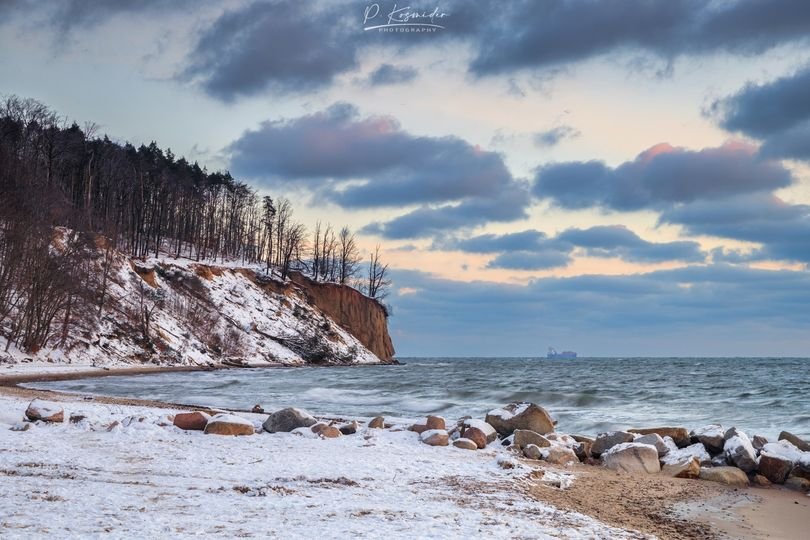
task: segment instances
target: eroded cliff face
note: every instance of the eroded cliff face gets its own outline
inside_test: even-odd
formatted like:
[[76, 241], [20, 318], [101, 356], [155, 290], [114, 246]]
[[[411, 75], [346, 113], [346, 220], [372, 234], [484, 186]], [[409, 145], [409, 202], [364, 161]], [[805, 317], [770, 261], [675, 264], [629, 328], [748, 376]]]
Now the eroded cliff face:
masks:
[[394, 363], [393, 357], [395, 353], [392, 341], [388, 332], [386, 312], [382, 305], [376, 301], [367, 297], [351, 287], [330, 283], [315, 282], [299, 273], [292, 273], [291, 281], [303, 289], [314, 305], [359, 341], [383, 362]]

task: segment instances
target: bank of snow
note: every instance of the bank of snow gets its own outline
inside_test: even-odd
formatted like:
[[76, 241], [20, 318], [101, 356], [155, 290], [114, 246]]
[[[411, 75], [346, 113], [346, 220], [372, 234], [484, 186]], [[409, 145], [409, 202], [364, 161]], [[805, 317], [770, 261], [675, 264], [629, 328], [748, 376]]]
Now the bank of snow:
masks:
[[[531, 470], [521, 466], [507, 471], [497, 464], [508, 455], [504, 449], [496, 448], [475, 452], [448, 447], [436, 448], [419, 443], [415, 432], [361, 429], [357, 434], [328, 440], [302, 438], [294, 435], [262, 433], [246, 437], [228, 437], [181, 431], [166, 421], [167, 410], [79, 402], [65, 403], [65, 422], [57, 425], [38, 424], [24, 432], [9, 429], [21, 420], [28, 402], [12, 397], [0, 397], [0, 536], [7, 538], [40, 536], [73, 537], [109, 534], [115, 537], [176, 537], [206, 535], [301, 538], [310, 536], [383, 538], [404, 537], [636, 538], [640, 536], [612, 528], [580, 514], [560, 511], [530, 498], [523, 486]], [[87, 418], [73, 425], [67, 420], [71, 413], [81, 413]], [[244, 415], [259, 427], [264, 415]]]

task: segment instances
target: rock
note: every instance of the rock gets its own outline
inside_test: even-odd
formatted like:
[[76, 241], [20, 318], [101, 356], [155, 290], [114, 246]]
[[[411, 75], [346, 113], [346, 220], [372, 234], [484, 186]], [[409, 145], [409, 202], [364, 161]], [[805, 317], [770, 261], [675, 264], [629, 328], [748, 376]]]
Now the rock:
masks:
[[69, 423], [73, 424], [77, 424], [88, 418], [87, 417], [86, 414], [82, 413], [71, 413], [69, 417]]
[[39, 399], [35, 399], [30, 402], [25, 412], [25, 415], [29, 420], [34, 421], [40, 420], [45, 422], [54, 423], [60, 423], [64, 421], [64, 412], [63, 408], [54, 403], [48, 402]]
[[446, 422], [444, 418], [439, 416], [431, 416], [426, 417], [426, 425], [428, 430], [446, 430]]
[[541, 453], [544, 460], [550, 463], [558, 465], [565, 465], [577, 463], [577, 465], [580, 461], [576, 454], [572, 449], [565, 446], [553, 445], [546, 448], [541, 448]]
[[205, 434], [229, 435], [234, 436], [253, 435], [255, 431], [253, 424], [248, 420], [238, 416], [227, 414], [218, 414], [210, 418], [204, 430]]
[[702, 443], [711, 454], [718, 454], [723, 452], [725, 439], [725, 430], [722, 425], [716, 424], [710, 424], [694, 430], [690, 434], [693, 441]]
[[531, 444], [541, 447], [547, 447], [551, 445], [551, 442], [545, 437], [533, 431], [518, 429], [513, 432], [513, 444], [522, 449]]
[[761, 451], [764, 446], [770, 442], [766, 437], [758, 435], [754, 435], [752, 439], [752, 445], [757, 452]]
[[699, 465], [709, 465], [711, 462], [711, 457], [701, 442], [699, 442], [681, 449], [672, 450], [667, 455], [662, 458], [662, 462], [673, 464], [683, 462], [690, 458], [697, 458]]
[[810, 480], [800, 477], [795, 476], [791, 476], [785, 481], [784, 486], [789, 489], [802, 492], [810, 493]]
[[587, 442], [593, 444], [595, 441], [595, 439], [591, 437], [580, 435], [572, 434], [571, 436], [576, 442], [580, 443]]
[[358, 422], [352, 420], [352, 422], [339, 426], [340, 433], [344, 435], [348, 435], [355, 434], [359, 428]]
[[591, 451], [592, 443], [587, 441], [583, 441], [578, 443], [573, 449], [576, 455], [581, 462], [587, 462], [591, 455]]
[[368, 428], [377, 429], [384, 429], [385, 425], [384, 421], [384, 417], [380, 416], [378, 416], [374, 418], [368, 423]]
[[680, 448], [686, 447], [691, 444], [691, 441], [689, 433], [687, 429], [682, 427], [652, 427], [654, 428], [632, 429], [628, 429], [627, 432], [644, 435], [655, 433], [662, 437], [668, 436], [672, 438], [676, 445]]
[[724, 441], [729, 439], [734, 436], [737, 436], [739, 433], [739, 429], [738, 431], [736, 427], [732, 427], [728, 429], [724, 435]]
[[29, 422], [17, 422], [11, 426], [10, 430], [17, 432], [22, 432], [30, 430], [33, 426], [33, 424]]
[[728, 461], [725, 455], [726, 454], [717, 454], [719, 455], [713, 457], [711, 461], [711, 466], [717, 467], [721, 466], [725, 466], [729, 465]]
[[622, 472], [634, 474], [646, 474], [657, 473], [661, 470], [658, 457], [658, 451], [655, 446], [630, 442], [626, 442], [615, 445], [602, 455], [603, 464], [609, 469]]
[[330, 425], [329, 423], [323, 421], [319, 421], [314, 424], [309, 428], [311, 432], [315, 433], [316, 435], [319, 434], [324, 429]]
[[594, 457], [598, 457], [609, 449], [618, 444], [631, 442], [635, 439], [632, 433], [620, 431], [614, 431], [598, 434], [591, 448], [591, 452]]
[[[493, 442], [498, 438], [498, 433], [495, 428], [485, 421], [474, 419], [466, 419], [463, 424], [463, 428], [478, 428], [485, 436], [488, 445]], [[462, 429], [462, 437], [464, 432]]]
[[486, 422], [492, 426], [497, 432], [504, 436], [508, 436], [517, 429], [534, 431], [542, 435], [553, 432], [555, 423], [545, 409], [533, 403], [512, 403], [501, 409], [496, 409], [489, 412], [486, 417]]
[[731, 466], [723, 466], [719, 467], [710, 467], [712, 468], [702, 467], [700, 470], [699, 479], [716, 482], [734, 487], [745, 487], [749, 485], [749, 480], [746, 474], [739, 468]]
[[289, 432], [301, 427], [310, 427], [317, 422], [315, 418], [307, 412], [301, 409], [289, 407], [275, 412], [269, 415], [263, 424], [263, 429], [270, 433], [285, 432]]
[[771, 485], [771, 482], [764, 476], [760, 474], [755, 474], [751, 476], [750, 480], [753, 485], [760, 487], [767, 487]]
[[193, 411], [195, 412], [180, 413], [176, 414], [173, 421], [173, 425], [184, 430], [192, 430], [203, 431], [211, 418], [211, 416], [201, 411]]
[[453, 446], [459, 448], [469, 450], [477, 450], [478, 448], [477, 444], [473, 441], [469, 439], [465, 438], [459, 438], [453, 442]]
[[473, 427], [467, 427], [462, 434], [462, 438], [468, 439], [474, 442], [477, 446], [477, 448], [482, 449], [486, 447], [487, 443], [487, 438], [485, 434], [479, 428]]
[[337, 438], [343, 435], [341, 431], [337, 426], [327, 425], [318, 431], [318, 435], [322, 438]]
[[690, 478], [694, 479], [699, 477], [701, 468], [698, 459], [694, 457], [688, 457], [677, 462], [664, 464], [660, 472], [665, 475], [677, 478]]
[[254, 405], [251, 412], [254, 413], [259, 414], [263, 414], [266, 412], [260, 404], [255, 404], [257, 405]]
[[449, 436], [445, 430], [428, 430], [420, 433], [420, 440], [424, 443], [431, 446], [448, 446], [449, 442]]
[[738, 431], [725, 441], [724, 450], [727, 460], [732, 463], [745, 472], [751, 472], [756, 470], [758, 462], [756, 453], [747, 435], [743, 431]]
[[775, 443], [767, 443], [762, 448], [759, 459], [759, 472], [767, 478], [773, 483], [780, 484], [784, 483], [788, 476], [799, 462], [800, 463], [803, 457], [803, 453], [791, 443], [787, 440], [783, 439]]
[[542, 459], [543, 455], [541, 448], [536, 445], [532, 444], [528, 444], [524, 449], [523, 447], [523, 452], [524, 456], [530, 459], [538, 460]]
[[554, 432], [545, 435], [546, 439], [550, 441], [553, 445], [555, 444], [574, 449], [572, 448], [578, 443], [574, 438], [567, 434], [563, 434]]
[[778, 440], [786, 440], [795, 446], [795, 447], [804, 452], [810, 452], [810, 443], [787, 431], [781, 431], [778, 437]]
[[419, 423], [411, 425], [407, 430], [412, 431], [417, 433], [420, 434], [428, 430], [427, 425], [425, 424], [417, 424]]
[[655, 446], [658, 452], [659, 458], [663, 457], [670, 452], [670, 449], [660, 435], [656, 433], [650, 433], [637, 438], [633, 442]]

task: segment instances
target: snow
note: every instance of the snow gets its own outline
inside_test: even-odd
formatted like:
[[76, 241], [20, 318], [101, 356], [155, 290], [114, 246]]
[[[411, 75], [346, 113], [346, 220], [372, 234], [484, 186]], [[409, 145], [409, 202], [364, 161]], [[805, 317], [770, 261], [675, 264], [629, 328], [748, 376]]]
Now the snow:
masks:
[[[169, 422], [169, 410], [90, 403], [64, 403], [67, 418], [79, 406], [87, 418], [79, 423], [41, 424], [21, 433], [8, 429], [19, 421], [28, 403], [19, 398], [0, 396], [0, 534], [3, 538], [58, 537], [187, 537], [205, 535], [298, 538], [314, 536], [328, 538], [363, 536], [367, 538], [459, 537], [524, 538], [639, 538], [637, 534], [619, 530], [577, 513], [561, 511], [531, 498], [526, 490], [533, 469], [517, 463], [500, 445], [470, 453], [421, 444], [416, 434], [406, 431], [360, 429], [357, 434], [333, 439], [311, 439], [289, 434], [258, 434], [246, 437], [222, 437], [178, 429]], [[242, 414], [256, 426], [266, 415]], [[511, 462], [514, 468], [504, 469], [499, 463]], [[566, 484], [572, 477], [566, 475], [558, 481]]]
[[489, 424], [483, 420], [477, 419], [467, 419], [464, 423], [465, 426], [471, 428], [476, 428], [482, 431], [486, 437], [490, 437], [496, 433], [494, 428]]
[[632, 442], [628, 442], [626, 443], [622, 443], [615, 445], [602, 454], [603, 459], [608, 456], [614, 454], [618, 453], [626, 449], [639, 448], [646, 448], [651, 449], [657, 453], [657, 448], [654, 446], [649, 444]]
[[700, 436], [711, 437], [723, 437], [726, 431], [721, 424], [709, 424], [693, 430], [692, 432], [696, 437]]
[[239, 416], [224, 413], [220, 413], [215, 415], [208, 420], [208, 424], [217, 423], [223, 423], [244, 425], [248, 425], [255, 428], [254, 423], [247, 419]]
[[681, 449], [672, 449], [664, 456], [661, 459], [663, 463], [673, 465], [683, 463], [694, 457], [703, 465], [711, 462], [711, 457], [710, 455], [702, 443], [696, 443]]
[[765, 444], [762, 449], [761, 454], [781, 458], [795, 464], [801, 461], [806, 453], [808, 457], [810, 457], [810, 453], [803, 452], [791, 443], [785, 440], [782, 440]]
[[531, 403], [520, 403], [513, 411], [509, 411], [505, 409], [501, 408], [495, 409], [489, 412], [489, 415], [501, 418], [502, 420], [507, 421], [511, 419], [516, 416], [518, 416], [527, 410]]

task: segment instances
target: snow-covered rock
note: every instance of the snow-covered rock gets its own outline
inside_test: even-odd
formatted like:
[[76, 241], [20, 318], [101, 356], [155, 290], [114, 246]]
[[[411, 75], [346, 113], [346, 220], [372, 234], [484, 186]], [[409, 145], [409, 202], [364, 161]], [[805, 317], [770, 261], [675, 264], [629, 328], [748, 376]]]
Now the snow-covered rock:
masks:
[[464, 431], [462, 431], [462, 436], [467, 428], [474, 428], [480, 430], [484, 435], [486, 439], [486, 443], [489, 444], [495, 441], [498, 437], [498, 433], [493, 426], [485, 421], [477, 419], [466, 419], [463, 423]]
[[40, 399], [34, 399], [29, 404], [25, 412], [25, 416], [32, 421], [42, 421], [52, 423], [60, 423], [64, 421], [64, 411], [62, 407], [54, 403], [45, 401]]
[[430, 415], [426, 417], [425, 424], [428, 430], [446, 430], [446, 422], [444, 418], [439, 416]]
[[686, 457], [678, 462], [670, 463], [666, 463], [662, 466], [661, 473], [665, 475], [677, 478], [698, 478], [700, 473], [701, 466], [697, 458], [693, 457]]
[[688, 429], [681, 427], [652, 427], [654, 428], [628, 429], [628, 432], [640, 435], [645, 435], [655, 433], [661, 436], [662, 438], [668, 436], [672, 438], [676, 445], [680, 448], [688, 446], [691, 442]]
[[778, 440], [785, 440], [789, 442], [802, 451], [806, 452], [810, 452], [810, 442], [805, 441], [799, 437], [791, 433], [786, 431], [781, 431], [778, 437]]
[[453, 441], [453, 446], [457, 448], [468, 450], [477, 450], [478, 448], [477, 444], [473, 441], [469, 439], [462, 437]]
[[486, 421], [501, 435], [508, 436], [517, 429], [522, 429], [534, 431], [543, 435], [554, 431], [554, 421], [545, 409], [533, 403], [519, 403], [515, 402], [508, 405], [503, 408], [490, 411], [486, 417]]
[[445, 430], [434, 429], [436, 430], [428, 430], [421, 433], [420, 438], [421, 442], [431, 446], [448, 446], [449, 442], [449, 436]]
[[209, 414], [201, 411], [194, 411], [192, 412], [188, 412], [178, 413], [174, 416], [173, 425], [184, 430], [194, 430], [203, 431], [211, 418]]
[[536, 432], [528, 430], [523, 430], [519, 429], [514, 431], [514, 435], [513, 444], [519, 448], [523, 449], [530, 444], [534, 445], [541, 448], [551, 446], [550, 440]]
[[619, 444], [624, 443], [632, 442], [635, 437], [632, 433], [621, 431], [613, 431], [598, 434], [591, 448], [591, 452], [594, 457], [599, 457], [611, 448]]
[[736, 430], [734, 435], [733, 435], [725, 441], [724, 450], [728, 461], [733, 463], [739, 468], [745, 472], [752, 472], [757, 468], [758, 462], [756, 452], [752, 445], [750, 440], [744, 432]]
[[693, 430], [690, 434], [692, 439], [702, 443], [710, 453], [717, 454], [723, 451], [725, 440], [725, 428], [719, 424], [711, 424]]
[[661, 436], [656, 433], [650, 433], [637, 438], [633, 442], [644, 444], [649, 444], [656, 447], [660, 459], [661, 458], [670, 452], [670, 449]]
[[803, 458], [803, 453], [791, 443], [786, 440], [781, 440], [775, 443], [769, 443], [765, 444], [760, 452], [758, 470], [763, 475], [772, 483], [780, 484], [784, 483], [793, 469]]
[[377, 429], [385, 429], [385, 418], [381, 416], [377, 416], [371, 420], [368, 424], [368, 428]]
[[671, 451], [661, 458], [663, 463], [668, 464], [675, 464], [682, 463], [691, 458], [695, 458], [700, 465], [707, 465], [711, 463], [711, 457], [705, 448], [702, 443], [696, 443], [686, 447]]
[[645, 474], [658, 473], [660, 470], [660, 465], [658, 457], [658, 451], [655, 446], [631, 442], [618, 444], [612, 447], [602, 455], [603, 463], [608, 469], [635, 474]]
[[264, 430], [270, 433], [285, 432], [290, 432], [298, 428], [313, 426], [317, 421], [311, 414], [299, 408], [289, 407], [270, 414], [263, 424]]
[[246, 419], [239, 416], [228, 414], [217, 414], [209, 420], [204, 430], [205, 434], [227, 435], [236, 436], [252, 435], [256, 432], [253, 423]]

